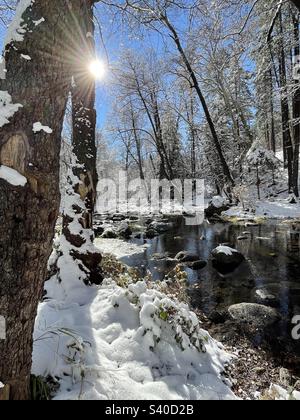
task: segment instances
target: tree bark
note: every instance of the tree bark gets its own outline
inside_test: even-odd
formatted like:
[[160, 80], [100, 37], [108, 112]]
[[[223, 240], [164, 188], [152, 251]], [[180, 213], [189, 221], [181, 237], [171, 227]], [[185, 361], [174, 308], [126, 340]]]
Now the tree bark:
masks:
[[[77, 7], [74, 7], [73, 13], [77, 17], [78, 25], [77, 32], [75, 36], [76, 44], [76, 51], [74, 55], [73, 66], [72, 109], [72, 142], [74, 162], [69, 179], [70, 185], [68, 193], [70, 194], [63, 217], [63, 234], [70, 245], [67, 249], [62, 249], [62, 253], [67, 252], [78, 262], [86, 284], [100, 284], [102, 280], [100, 265], [102, 258], [99, 250], [93, 244], [94, 237], [93, 228], [93, 217], [96, 200], [96, 191], [98, 178], [96, 167], [97, 154], [96, 143], [95, 80], [89, 72], [88, 65], [96, 58], [94, 41], [93, 0], [78, 0]], [[78, 228], [73, 229], [76, 223]]]
[[[70, 29], [73, 23], [68, 0], [35, 0], [26, 10], [23, 15], [24, 40], [20, 42], [14, 41], [7, 45], [5, 53], [6, 65], [6, 80], [0, 80], [0, 90], [9, 92], [14, 104], [23, 104], [7, 123], [0, 128], [0, 164], [15, 170], [27, 179], [26, 186], [15, 186], [0, 177], [0, 314], [6, 318], [6, 340], [0, 340], [0, 380], [5, 384], [10, 386], [10, 399], [19, 400], [28, 399], [34, 324], [38, 303], [42, 295], [48, 260], [51, 252], [55, 225], [58, 214], [60, 198], [59, 189], [59, 157], [62, 127], [69, 86], [68, 70], [69, 66], [66, 45], [70, 44]], [[35, 133], [32, 126], [38, 121], [52, 129], [41, 130]], [[30, 60], [25, 59], [23, 55], [30, 56]]]
[[283, 144], [284, 158], [288, 171], [288, 182], [289, 192], [293, 192], [293, 146], [292, 137], [290, 129], [290, 119], [289, 104], [287, 92], [287, 83], [286, 62], [284, 46], [283, 41], [283, 33], [282, 14], [280, 9], [279, 13], [280, 39], [279, 64], [280, 83], [281, 93], [281, 102], [282, 122]]
[[[294, 144], [293, 167], [293, 190], [296, 197], [299, 197], [299, 163], [300, 141], [300, 83], [298, 79], [295, 82], [295, 92], [293, 98], [293, 108], [294, 130]], [[294, 39], [295, 45], [293, 54], [296, 61], [300, 59], [299, 20], [299, 16], [293, 16], [294, 34]]]

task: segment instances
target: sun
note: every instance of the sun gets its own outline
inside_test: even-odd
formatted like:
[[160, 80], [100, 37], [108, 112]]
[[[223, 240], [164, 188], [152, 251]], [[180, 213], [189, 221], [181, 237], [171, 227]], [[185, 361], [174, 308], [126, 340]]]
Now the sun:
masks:
[[89, 71], [92, 76], [97, 80], [101, 80], [105, 77], [107, 70], [106, 66], [104, 62], [98, 59], [94, 59], [89, 65]]

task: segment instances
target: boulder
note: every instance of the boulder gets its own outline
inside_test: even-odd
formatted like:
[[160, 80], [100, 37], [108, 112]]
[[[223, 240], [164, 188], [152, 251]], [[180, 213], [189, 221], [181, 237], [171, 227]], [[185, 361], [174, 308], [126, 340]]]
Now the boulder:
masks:
[[227, 200], [220, 196], [215, 196], [217, 197], [213, 197], [205, 211], [205, 214], [206, 218], [211, 218], [215, 216], [219, 216], [225, 211], [229, 210], [230, 207], [227, 201]]
[[109, 239], [114, 239], [118, 237], [118, 235], [116, 231], [114, 229], [109, 227], [110, 228], [105, 229], [104, 233], [102, 234], [102, 238]]
[[100, 225], [95, 225], [94, 228], [94, 233], [96, 238], [97, 236], [97, 238], [101, 236], [104, 232], [104, 227]]
[[247, 324], [258, 329], [263, 329], [273, 325], [280, 320], [280, 316], [277, 311], [273, 308], [268, 307], [264, 305], [249, 303], [240, 303], [229, 307], [228, 312], [232, 320], [236, 321], [238, 323]]
[[129, 223], [123, 222], [119, 227], [117, 231], [119, 237], [126, 239], [130, 239], [133, 233], [132, 230], [128, 224]]
[[174, 258], [182, 263], [190, 263], [194, 262], [199, 261], [199, 256], [185, 251], [180, 251]]
[[199, 261], [189, 262], [185, 264], [191, 269], [196, 271], [204, 269], [207, 265], [207, 262], [203, 260], [197, 260]]
[[228, 246], [221, 245], [212, 251], [212, 261], [214, 268], [221, 272], [225, 274], [235, 270], [246, 258], [238, 251]]
[[159, 236], [158, 232], [156, 230], [149, 228], [146, 230], [146, 234], [145, 235], [147, 239], [153, 239], [158, 236]]
[[162, 222], [154, 221], [149, 225], [150, 229], [153, 229], [159, 233], [164, 233], [169, 231], [172, 229], [173, 225], [172, 223], [166, 222], [160, 221]]

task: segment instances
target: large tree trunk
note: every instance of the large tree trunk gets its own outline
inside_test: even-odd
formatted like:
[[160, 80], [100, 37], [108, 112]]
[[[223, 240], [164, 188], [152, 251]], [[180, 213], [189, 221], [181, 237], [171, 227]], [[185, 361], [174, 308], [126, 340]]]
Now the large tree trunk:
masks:
[[[294, 145], [293, 168], [293, 190], [296, 197], [299, 197], [299, 163], [300, 141], [300, 83], [298, 79], [295, 82], [295, 92], [293, 98], [293, 108], [294, 128]], [[293, 16], [294, 32], [294, 40], [295, 44], [294, 51], [294, 60], [299, 60], [300, 55], [299, 32], [299, 16]]]
[[[95, 81], [89, 72], [88, 63], [92, 62], [95, 58], [93, 11], [93, 0], [78, 0], [78, 7], [75, 11], [78, 21], [78, 29], [75, 37], [76, 43], [76, 52], [74, 56], [73, 73], [72, 104], [72, 128], [73, 165], [69, 179], [69, 194], [64, 211], [63, 224], [63, 234], [70, 246], [61, 249], [62, 253], [69, 253], [73, 259], [77, 261], [82, 272], [82, 278], [86, 284], [100, 284], [102, 280], [100, 264], [102, 258], [100, 252], [93, 244], [94, 235], [93, 230], [93, 217], [96, 200], [96, 190], [98, 178], [96, 168], [96, 160], [97, 156], [95, 135], [96, 129], [95, 88]], [[65, 279], [61, 277], [62, 282]]]
[[279, 64], [280, 83], [281, 93], [281, 104], [282, 122], [283, 144], [284, 158], [285, 164], [288, 170], [288, 184], [289, 192], [293, 192], [293, 146], [292, 137], [290, 129], [290, 119], [289, 104], [287, 90], [287, 81], [286, 62], [284, 46], [283, 41], [283, 31], [282, 14], [280, 9], [279, 13], [280, 35], [280, 41]]
[[[6, 318], [6, 340], [0, 340], [0, 380], [5, 384], [10, 385], [10, 399], [28, 399], [34, 324], [38, 303], [42, 295], [48, 260], [51, 251], [55, 225], [59, 208], [59, 156], [62, 126], [69, 86], [66, 46], [70, 42], [71, 14], [68, 9], [70, 3], [66, 0], [35, 0], [26, 10], [23, 16], [24, 41], [12, 41], [6, 48], [6, 80], [0, 80], [0, 91], [8, 91], [14, 104], [23, 104], [7, 123], [0, 128], [0, 164], [16, 171], [17, 179], [21, 175], [27, 179], [26, 186], [15, 186], [0, 177], [0, 315]], [[33, 124], [38, 122], [49, 127], [35, 133]]]

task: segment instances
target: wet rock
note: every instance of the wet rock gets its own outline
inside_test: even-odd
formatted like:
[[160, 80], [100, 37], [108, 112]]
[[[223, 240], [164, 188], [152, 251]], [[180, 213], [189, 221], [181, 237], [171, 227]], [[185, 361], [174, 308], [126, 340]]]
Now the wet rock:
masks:
[[222, 197], [218, 196], [215, 196], [210, 202], [208, 206], [205, 210], [205, 217], [209, 219], [210, 219], [216, 216], [220, 216], [223, 212], [229, 210], [230, 207], [227, 201], [227, 200]]
[[173, 224], [168, 222], [159, 222], [155, 221], [150, 224], [150, 229], [152, 229], [159, 233], [163, 233], [167, 232], [171, 230], [173, 226]]
[[224, 324], [226, 321], [228, 317], [228, 316], [226, 313], [215, 310], [214, 310], [208, 314], [208, 319], [215, 324]]
[[132, 230], [129, 225], [125, 222], [119, 226], [119, 227], [117, 232], [119, 237], [126, 239], [130, 239], [130, 238], [132, 235]]
[[242, 236], [240, 236], [236, 239], [239, 241], [247, 240], [250, 238], [248, 236], [244, 235]]
[[129, 219], [130, 221], [135, 222], [139, 221], [139, 217], [137, 216], [130, 216]]
[[235, 270], [246, 258], [237, 250], [227, 246], [222, 245], [218, 247], [212, 251], [212, 259], [213, 267], [219, 271], [225, 274]]
[[104, 227], [100, 225], [96, 225], [95, 227], [94, 225], [94, 233], [96, 238], [100, 237], [104, 232]]
[[247, 324], [258, 329], [262, 329], [273, 325], [281, 319], [277, 311], [273, 308], [268, 307], [263, 305], [248, 303], [240, 303], [229, 307], [228, 312], [231, 318], [238, 323]]
[[118, 236], [117, 232], [112, 228], [107, 228], [102, 235], [102, 238], [109, 239], [116, 239]]
[[279, 306], [279, 300], [276, 296], [276, 294], [271, 293], [271, 291], [264, 287], [259, 288], [255, 289], [254, 294], [254, 298], [256, 302], [261, 304], [273, 306]]
[[121, 214], [115, 214], [112, 216], [112, 220], [115, 222], [119, 222], [118, 221], [120, 222], [126, 220], [126, 216]]
[[185, 251], [180, 251], [174, 258], [182, 263], [190, 263], [199, 261], [199, 256]]
[[188, 267], [193, 270], [195, 270], [195, 271], [204, 269], [207, 265], [207, 262], [203, 260], [197, 260], [199, 261], [190, 262], [186, 263], [187, 267]]
[[299, 302], [300, 294], [300, 284], [295, 282], [284, 282], [280, 283], [271, 283], [267, 285], [259, 287], [254, 290], [254, 297], [257, 302], [268, 305], [275, 306], [273, 307], [279, 306], [280, 295], [284, 294], [287, 295], [288, 293], [291, 304]]
[[149, 228], [149, 229], [146, 230], [146, 238], [149, 239], [153, 239], [158, 236], [159, 236], [158, 232], [154, 229]]

